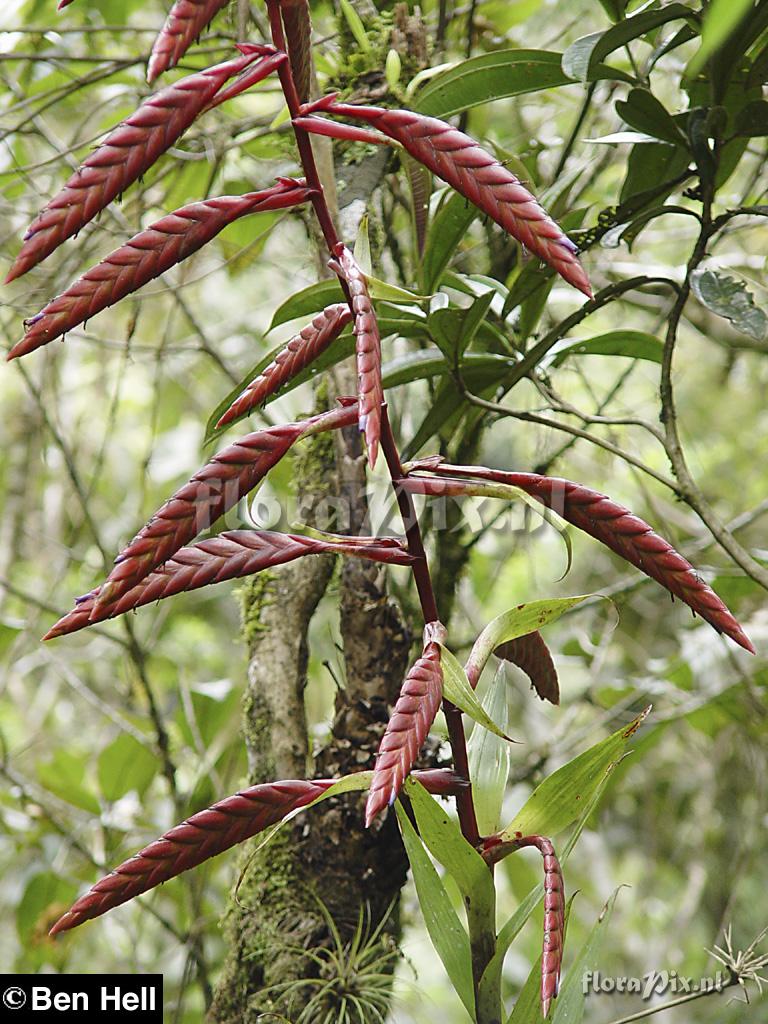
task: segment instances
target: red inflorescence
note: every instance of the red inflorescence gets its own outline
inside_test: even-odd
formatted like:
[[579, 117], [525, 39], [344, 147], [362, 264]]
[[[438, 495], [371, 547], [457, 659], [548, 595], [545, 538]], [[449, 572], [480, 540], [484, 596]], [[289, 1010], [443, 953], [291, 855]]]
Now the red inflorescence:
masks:
[[221, 427], [242, 417], [261, 404], [288, 381], [296, 376], [316, 359], [353, 319], [351, 311], [346, 304], [339, 303], [328, 307], [320, 313], [276, 355], [273, 361], [248, 386], [217, 422], [216, 426]]
[[9, 360], [26, 354], [54, 340], [157, 277], [196, 252], [236, 219], [252, 213], [288, 208], [303, 202], [312, 194], [303, 181], [285, 179], [272, 188], [239, 196], [224, 196], [190, 204], [166, 216], [132, 238], [88, 271], [64, 292], [45, 306], [42, 311], [27, 321], [25, 336], [8, 353]]
[[20, 276], [47, 257], [65, 240], [77, 232], [151, 167], [168, 148], [173, 145], [228, 79], [244, 70], [259, 58], [264, 49], [258, 48], [231, 60], [185, 78], [148, 98], [131, 116], [113, 130], [102, 145], [94, 151], [32, 223], [24, 236], [24, 243], [6, 279], [6, 283]]
[[592, 293], [587, 276], [577, 258], [575, 245], [546, 213], [534, 197], [511, 172], [467, 135], [442, 120], [405, 110], [349, 105], [326, 100], [306, 108], [363, 120], [398, 142], [414, 157], [486, 213], [528, 249], [551, 266], [568, 282], [590, 297]]
[[185, 53], [218, 12], [228, 4], [229, 0], [176, 0], [171, 9], [164, 24], [153, 45], [147, 72], [147, 81], [152, 82], [165, 71], [176, 66]]
[[408, 672], [380, 745], [373, 779], [366, 807], [366, 825], [369, 826], [376, 816], [387, 806], [393, 804], [424, 743], [441, 703], [443, 678], [441, 669], [439, 644], [431, 641], [425, 645], [422, 655]]

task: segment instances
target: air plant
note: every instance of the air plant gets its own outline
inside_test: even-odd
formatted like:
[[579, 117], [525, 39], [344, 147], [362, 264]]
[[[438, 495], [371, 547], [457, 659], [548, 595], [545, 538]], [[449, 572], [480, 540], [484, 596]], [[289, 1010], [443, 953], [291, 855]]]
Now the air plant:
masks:
[[[476, 728], [493, 727], [472, 694], [491, 650], [473, 651], [463, 670], [449, 653], [446, 628], [441, 624], [412, 495], [491, 495], [505, 501], [522, 491], [590, 535], [668, 589], [718, 630], [749, 651], [753, 646], [729, 611], [684, 558], [631, 512], [588, 487], [533, 474], [448, 465], [434, 458], [403, 466], [387, 414], [381, 375], [381, 338], [368, 275], [339, 236], [316, 168], [309, 133], [392, 144], [456, 190], [575, 288], [590, 296], [590, 284], [571, 240], [515, 176], [471, 138], [446, 122], [411, 111], [342, 103], [330, 95], [309, 103], [310, 27], [307, 0], [266, 0], [272, 38], [271, 45], [242, 44], [233, 59], [186, 77], [151, 96], [93, 152], [30, 226], [7, 280], [19, 277], [54, 252], [158, 161], [198, 117], [266, 77], [277, 73], [291, 119], [303, 175], [242, 195], [203, 200], [170, 213], [120, 246], [26, 323], [25, 337], [10, 350], [9, 359], [29, 354], [134, 291], [208, 243], [232, 220], [265, 209], [286, 209], [309, 202], [314, 210], [345, 300], [320, 312], [243, 391], [218, 421], [223, 427], [254, 409], [314, 362], [350, 322], [354, 329], [358, 379], [357, 397], [340, 397], [340, 407], [307, 420], [255, 431], [221, 450], [161, 507], [120, 554], [110, 575], [49, 630], [45, 640], [59, 637], [182, 591], [252, 574], [303, 556], [324, 553], [367, 559], [411, 570], [426, 626], [422, 653], [407, 673], [384, 735], [374, 770], [342, 779], [275, 781], [229, 796], [177, 826], [95, 884], [51, 929], [54, 935], [96, 917], [340, 790], [368, 789], [365, 823], [372, 828], [397, 800], [407, 809], [406, 780], [413, 777], [430, 793], [454, 797], [467, 861], [481, 866], [483, 885], [490, 885], [492, 864], [513, 851], [532, 846], [542, 852], [545, 876], [545, 932], [541, 974], [541, 1006], [545, 1016], [557, 994], [562, 956], [565, 903], [561, 870], [551, 840], [537, 834], [482, 836], [478, 833], [461, 708], [477, 718]], [[194, 541], [256, 487], [297, 442], [320, 431], [333, 431], [358, 423], [372, 468], [381, 449], [403, 519], [403, 537], [305, 536], [236, 530]], [[500, 969], [493, 967], [496, 938], [493, 916], [478, 917], [469, 902], [472, 989], [466, 1003], [478, 1024], [501, 1020]], [[177, 0], [152, 50], [147, 73], [151, 81], [173, 66], [226, 0]], [[559, 703], [557, 672], [541, 633], [531, 627], [496, 637], [495, 653], [524, 669], [541, 699]], [[450, 771], [414, 772], [415, 761], [441, 705], [446, 717], [454, 767]], [[333, 931], [335, 946], [328, 958], [354, 958]], [[368, 130], [329, 119], [337, 117], [366, 122]], [[361, 939], [353, 954], [359, 958], [368, 947]]]

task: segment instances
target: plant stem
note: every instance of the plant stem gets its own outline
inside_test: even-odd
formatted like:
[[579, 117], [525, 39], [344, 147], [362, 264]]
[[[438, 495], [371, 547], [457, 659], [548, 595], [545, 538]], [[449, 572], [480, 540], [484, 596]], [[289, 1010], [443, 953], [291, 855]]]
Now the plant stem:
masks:
[[[398, 449], [384, 408], [382, 428], [382, 447], [403, 520], [410, 552], [418, 558], [412, 568], [425, 622], [437, 621], [439, 617], [427, 561], [419, 527], [411, 497], [396, 486], [396, 481], [403, 475]], [[327, 246], [332, 256], [337, 256], [342, 246], [327, 204], [323, 187], [318, 174], [308, 132], [293, 124], [300, 158], [307, 182], [316, 192], [312, 202]], [[466, 741], [460, 710], [445, 700], [443, 706], [447, 721], [455, 768], [458, 774], [469, 781], [469, 771]], [[462, 834], [474, 846], [480, 840], [470, 786], [457, 795], [457, 808]], [[290, 114], [295, 119], [300, 113], [301, 105], [290, 62], [285, 61], [278, 72]], [[266, 0], [273, 44], [279, 51], [288, 52], [278, 0]], [[346, 280], [340, 279], [347, 295]]]

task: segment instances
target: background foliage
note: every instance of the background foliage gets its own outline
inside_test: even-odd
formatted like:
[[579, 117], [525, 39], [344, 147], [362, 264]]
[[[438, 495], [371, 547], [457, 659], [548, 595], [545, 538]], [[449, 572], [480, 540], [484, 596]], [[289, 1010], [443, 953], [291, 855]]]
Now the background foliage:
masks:
[[[231, 225], [213, 246], [66, 339], [0, 374], [2, 414], [0, 556], [2, 763], [0, 894], [7, 922], [0, 943], [4, 970], [163, 970], [175, 1020], [197, 1020], [222, 954], [218, 923], [235, 860], [223, 857], [55, 945], [46, 930], [81, 888], [174, 822], [238, 787], [246, 773], [238, 720], [244, 666], [234, 585], [194, 594], [44, 648], [37, 639], [102, 574], [112, 553], [201, 461], [206, 420], [224, 396], [291, 329], [284, 323], [265, 337], [280, 299], [316, 279], [316, 261], [300, 220], [270, 213]], [[414, 102], [427, 113], [460, 115], [572, 229], [594, 229], [585, 263], [598, 289], [640, 275], [681, 281], [696, 240], [701, 202], [682, 175], [692, 160], [705, 168], [708, 132], [691, 108], [716, 107], [722, 145], [717, 212], [746, 205], [754, 213], [728, 222], [709, 248], [682, 319], [672, 376], [685, 455], [698, 490], [758, 567], [736, 568], [691, 506], [675, 499], [658, 426], [661, 347], [672, 301], [663, 287], [625, 293], [567, 334], [587, 355], [560, 350], [534, 382], [522, 380], [505, 404], [523, 416], [494, 420], [463, 406], [449, 376], [415, 380], [389, 393], [399, 433], [497, 467], [546, 470], [603, 489], [653, 523], [701, 568], [764, 652], [768, 634], [762, 586], [765, 477], [758, 454], [765, 425], [766, 294], [763, 279], [766, 105], [760, 98], [766, 49], [734, 54], [729, 89], [683, 77], [699, 47], [698, 38], [678, 38], [698, 4], [629, 5], [651, 33], [602, 54], [580, 39], [626, 16], [623, 2], [423, 3], [435, 64], [467, 56], [469, 20], [477, 63], [425, 84]], [[579, 890], [570, 917], [566, 970], [613, 890], [622, 884], [596, 964], [605, 976], [668, 969], [693, 976], [716, 969], [706, 952], [733, 921], [736, 945], [746, 945], [765, 924], [766, 664], [738, 652], [587, 538], [573, 536], [573, 565], [564, 580], [567, 553], [557, 534], [519, 510], [503, 513], [478, 499], [430, 533], [446, 567], [457, 545], [471, 551], [454, 607], [452, 643], [470, 642], [486, 621], [517, 601], [601, 590], [616, 602], [587, 601], [545, 631], [557, 655], [564, 701], [558, 710], [531, 700], [521, 675], [510, 686], [509, 733], [526, 742], [515, 748], [505, 821], [544, 776], [653, 702], [655, 710], [568, 862], [568, 893]], [[0, 243], [9, 262], [30, 219], [104, 131], [132, 111], [146, 91], [143, 61], [165, 7], [136, 0], [77, 0], [58, 21], [48, 1], [4, 6], [0, 55]], [[295, 168], [274, 80], [202, 121], [123, 203], [36, 271], [3, 291], [0, 323], [7, 348], [20, 336], [20, 323], [87, 266], [157, 215], [203, 195], [245, 192]], [[413, 248], [406, 175], [392, 167], [371, 206], [370, 235], [390, 282], [428, 293], [435, 290], [453, 222], [458, 249], [443, 288], [497, 283], [488, 330], [469, 352], [500, 355], [532, 345], [581, 304], [571, 289], [544, 282], [494, 230], [445, 200], [422, 261]], [[466, 1019], [422, 930], [411, 890], [394, 1018], [403, 1024], [439, 1007], [444, 1020]], [[324, 4], [313, 4], [320, 73], [355, 88], [387, 54], [356, 50], [349, 24]], [[314, 737], [322, 743], [340, 670], [332, 592], [314, 621], [307, 710]], [[226, 521], [285, 526], [296, 518], [290, 466], [282, 464], [253, 502]], [[228, 56], [246, 5], [231, 5], [181, 65], [186, 71]], [[422, 329], [405, 329], [384, 344], [393, 382], [415, 378], [430, 342]], [[503, 921], [540, 876], [534, 854], [517, 854], [500, 866]], [[534, 920], [511, 949], [504, 973], [510, 997], [522, 987], [541, 944]], [[759, 1020], [761, 1007], [726, 1006], [727, 995], [680, 1010], [680, 1020]], [[289, 420], [313, 404], [306, 385], [265, 410], [264, 421]], [[638, 1008], [637, 1001], [600, 995], [588, 1003], [591, 1021], [609, 1021]], [[393, 5], [358, 4], [367, 29], [387, 39]], [[473, 391], [493, 399], [500, 372], [470, 366], [464, 379]], [[450, 412], [437, 440], [423, 418], [430, 406]], [[390, 89], [401, 96], [413, 71], [390, 63]], [[639, 210], [627, 202], [667, 181], [676, 181]], [[385, 508], [386, 478], [376, 471], [373, 509]], [[350, 179], [366, 152], [341, 147]], [[561, 58], [503, 54], [520, 48], [568, 55]], [[260, 6], [253, 3], [252, 39], [263, 28]], [[657, 214], [668, 190], [673, 213]]]

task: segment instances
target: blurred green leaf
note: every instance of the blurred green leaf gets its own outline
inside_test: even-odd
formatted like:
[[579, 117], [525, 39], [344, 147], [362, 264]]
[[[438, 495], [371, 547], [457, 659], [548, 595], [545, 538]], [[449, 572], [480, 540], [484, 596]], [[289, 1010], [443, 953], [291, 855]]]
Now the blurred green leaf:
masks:
[[123, 732], [100, 753], [97, 764], [97, 777], [101, 793], [106, 800], [112, 802], [119, 799], [132, 790], [136, 791], [141, 797], [159, 770], [157, 759], [149, 750], [130, 734]]
[[629, 330], [619, 330], [610, 332], [587, 339], [570, 341], [555, 349], [551, 363], [555, 367], [559, 367], [570, 357], [578, 355], [610, 355], [645, 360], [660, 364], [662, 360], [663, 344], [658, 338], [644, 332]]
[[16, 910], [16, 928], [22, 947], [28, 947], [47, 938], [47, 932], [58, 917], [68, 909], [77, 895], [77, 885], [48, 870], [33, 874], [28, 880]]
[[101, 811], [99, 802], [95, 795], [85, 782], [89, 775], [89, 755], [77, 753], [73, 750], [57, 749], [47, 761], [37, 763], [37, 776], [41, 784], [58, 797], [98, 817]]
[[633, 128], [659, 139], [678, 146], [685, 146], [686, 138], [671, 115], [656, 97], [648, 89], [637, 88], [631, 90], [626, 100], [616, 100], [615, 107], [620, 117]]
[[701, 33], [702, 41], [700, 48], [691, 60], [686, 71], [687, 77], [693, 77], [700, 71], [706, 61], [720, 48], [724, 45], [743, 19], [753, 7], [753, 0], [711, 0], [705, 10]]
[[748, 102], [738, 113], [735, 120], [735, 134], [747, 137], [756, 137], [768, 135], [768, 102], [761, 100]]
[[698, 268], [691, 277], [691, 284], [695, 295], [706, 308], [731, 322], [735, 329], [757, 341], [761, 341], [768, 337], [768, 316], [765, 311], [756, 305], [752, 294], [747, 288], [744, 282], [712, 270]]

